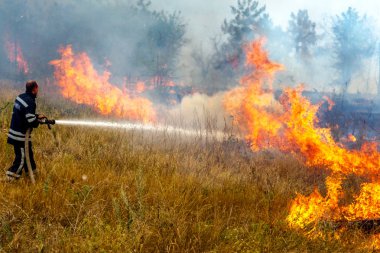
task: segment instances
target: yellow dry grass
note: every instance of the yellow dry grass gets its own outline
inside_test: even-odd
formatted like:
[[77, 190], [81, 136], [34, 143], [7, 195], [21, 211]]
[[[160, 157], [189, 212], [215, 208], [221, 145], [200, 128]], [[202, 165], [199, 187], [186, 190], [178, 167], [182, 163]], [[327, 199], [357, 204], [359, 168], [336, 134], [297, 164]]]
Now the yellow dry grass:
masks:
[[[285, 222], [290, 202], [297, 192], [310, 193], [314, 187], [323, 185], [324, 175], [317, 169], [306, 168], [303, 164], [290, 156], [273, 152], [251, 153], [244, 143], [231, 139], [221, 143], [196, 138], [183, 140], [165, 135], [143, 134], [132, 131], [116, 131], [75, 127], [56, 126], [49, 132], [45, 126], [38, 129], [33, 134], [35, 155], [40, 173], [35, 186], [25, 176], [16, 183], [0, 183], [0, 252], [359, 252], [367, 236], [358, 231], [343, 232], [340, 239], [334, 238], [328, 230], [322, 238], [310, 240], [302, 232], [291, 230]], [[55, 117], [90, 113], [87, 109], [42, 97], [39, 110]], [[12, 163], [13, 149], [6, 142], [6, 133], [0, 134], [0, 164], [4, 170]], [[8, 96], [2, 95], [0, 105], [13, 100], [14, 91], [9, 90]], [[3, 120], [8, 126], [10, 118], [10, 110], [6, 110]]]

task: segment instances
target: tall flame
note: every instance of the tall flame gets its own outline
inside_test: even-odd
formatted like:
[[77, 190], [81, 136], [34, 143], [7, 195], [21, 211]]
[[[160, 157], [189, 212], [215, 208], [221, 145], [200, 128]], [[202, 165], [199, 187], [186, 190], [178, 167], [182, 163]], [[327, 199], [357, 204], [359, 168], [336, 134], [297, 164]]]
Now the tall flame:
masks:
[[29, 68], [28, 64], [23, 55], [20, 45], [16, 42], [10, 42], [9, 38], [8, 40], [7, 38], [5, 41], [5, 49], [7, 53], [7, 56], [10, 62], [15, 63], [17, 63], [17, 67], [19, 71], [25, 74], [29, 73]]
[[132, 120], [147, 122], [155, 121], [156, 113], [150, 100], [140, 97], [132, 97], [127, 91], [123, 91], [109, 82], [110, 72], [106, 71], [102, 74], [98, 74], [86, 53], [74, 54], [72, 47], [69, 45], [60, 49], [61, 59], [51, 61], [50, 64], [54, 66], [55, 70], [54, 74], [59, 86], [61, 87], [61, 92], [63, 96], [77, 103], [89, 105], [93, 107], [99, 112], [104, 115], [109, 115]]
[[[276, 137], [282, 125], [280, 116], [281, 112], [277, 102], [274, 98], [271, 88], [271, 84], [274, 74], [283, 68], [283, 66], [269, 61], [267, 53], [261, 49], [262, 40], [259, 40], [246, 47], [247, 60], [246, 65], [255, 69], [252, 73], [242, 78], [241, 82], [241, 86], [232, 90], [226, 94], [224, 102], [225, 108], [246, 131], [246, 139], [250, 142], [253, 149], [257, 150], [264, 147], [270, 147], [282, 140]], [[269, 89], [263, 89], [266, 83]]]
[[[245, 133], [248, 141], [254, 150], [274, 148], [287, 152], [297, 153], [304, 159], [307, 165], [325, 168], [331, 172], [326, 181], [327, 195], [322, 197], [317, 188], [310, 196], [297, 195], [292, 203], [287, 221], [291, 227], [299, 228], [314, 227], [321, 221], [375, 219], [380, 218], [380, 180], [378, 175], [380, 167], [380, 155], [375, 144], [369, 143], [365, 144], [361, 150], [348, 150], [341, 144], [334, 141], [330, 129], [318, 127], [317, 112], [321, 104], [314, 105], [302, 95], [302, 86], [295, 88], [285, 88], [279, 100], [275, 100], [271, 87], [271, 82], [277, 71], [282, 70], [283, 66], [270, 61], [267, 54], [262, 48], [263, 40], [253, 42], [246, 50], [247, 57], [246, 66], [251, 69], [251, 73], [241, 79], [241, 86], [232, 90], [225, 95], [224, 106]], [[370, 182], [362, 183], [360, 192], [349, 205], [343, 205], [340, 200], [344, 197], [343, 182], [350, 173], [365, 178]]]

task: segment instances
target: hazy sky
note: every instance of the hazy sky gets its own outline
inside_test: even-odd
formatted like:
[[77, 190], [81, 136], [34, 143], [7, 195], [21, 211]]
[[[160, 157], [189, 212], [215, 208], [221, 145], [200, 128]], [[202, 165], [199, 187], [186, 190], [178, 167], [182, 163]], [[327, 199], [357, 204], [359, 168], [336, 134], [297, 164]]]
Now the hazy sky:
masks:
[[[180, 10], [188, 24], [188, 32], [191, 38], [198, 38], [192, 43], [207, 43], [207, 40], [220, 32], [220, 27], [224, 19], [230, 15], [230, 6], [236, 4], [237, 0], [151, 0], [152, 4], [155, 9], [164, 9], [169, 11]], [[262, 0], [258, 2], [267, 6], [267, 11], [275, 24], [286, 28], [291, 12], [296, 12], [300, 9], [308, 9], [312, 19], [318, 23], [328, 20], [331, 15], [336, 15], [346, 10], [350, 6], [354, 7], [362, 14], [366, 13], [376, 19], [380, 9], [380, 0]]]

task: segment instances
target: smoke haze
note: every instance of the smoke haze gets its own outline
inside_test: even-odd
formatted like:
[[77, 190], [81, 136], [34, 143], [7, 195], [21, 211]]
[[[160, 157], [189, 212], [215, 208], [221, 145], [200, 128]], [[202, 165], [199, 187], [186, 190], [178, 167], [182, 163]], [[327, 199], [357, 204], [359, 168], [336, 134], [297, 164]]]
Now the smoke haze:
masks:
[[[5, 0], [0, 3], [0, 37], [3, 47], [0, 51], [0, 73], [3, 79], [16, 80], [21, 83], [27, 79], [43, 80], [53, 77], [54, 69], [47, 63], [59, 58], [58, 49], [63, 46], [71, 45], [75, 51], [87, 53], [96, 69], [102, 74], [104, 70], [111, 72], [110, 81], [121, 88], [133, 90], [136, 81], [144, 81], [147, 87], [154, 87], [141, 95], [151, 99], [157, 104], [175, 100], [177, 106], [169, 105], [171, 114], [193, 115], [194, 111], [201, 112], [205, 109], [211, 113], [217, 114], [218, 122], [223, 122], [225, 115], [220, 115], [222, 93], [238, 85], [243, 72], [238, 67], [244, 68], [244, 60], [234, 55], [244, 41], [254, 39], [262, 35], [267, 37], [266, 48], [269, 52], [270, 58], [285, 65], [286, 70], [279, 74], [274, 83], [274, 88], [279, 89], [304, 83], [307, 90], [332, 91], [342, 91], [342, 84], [350, 82], [346, 90], [350, 93], [367, 93], [376, 94], [378, 88], [379, 50], [377, 38], [368, 50], [372, 54], [365, 55], [360, 66], [352, 65], [350, 70], [337, 67], [336, 44], [333, 40], [333, 21], [351, 6], [358, 11], [360, 17], [368, 15], [371, 21], [370, 31], [377, 36], [380, 30], [376, 17], [380, 4], [376, 1], [304, 1], [300, 0], [290, 1], [268, 0], [258, 1], [260, 7], [265, 6], [268, 19], [260, 34], [245, 34], [241, 44], [224, 44], [232, 41], [231, 34], [221, 29], [224, 20], [230, 23], [234, 16], [231, 12], [231, 6], [237, 7], [238, 0], [183, 1], [167, 0], [137, 1], [110, 0], [98, 1], [37, 1]], [[289, 22], [291, 13], [296, 13], [301, 9], [307, 9], [310, 21], [316, 23], [316, 43], [310, 46], [310, 54], [304, 62], [296, 55], [297, 47], [289, 31]], [[367, 40], [367, 34], [362, 34], [360, 29], [351, 36]], [[341, 60], [359, 50], [360, 46], [341, 56]], [[176, 91], [168, 89], [168, 83], [178, 86]], [[352, 72], [348, 77], [338, 72]], [[228, 65], [231, 73], [222, 69]], [[225, 50], [229, 46], [232, 52]], [[183, 86], [188, 87], [184, 92]], [[226, 58], [218, 62], [219, 58]], [[241, 64], [237, 67], [231, 65]]]

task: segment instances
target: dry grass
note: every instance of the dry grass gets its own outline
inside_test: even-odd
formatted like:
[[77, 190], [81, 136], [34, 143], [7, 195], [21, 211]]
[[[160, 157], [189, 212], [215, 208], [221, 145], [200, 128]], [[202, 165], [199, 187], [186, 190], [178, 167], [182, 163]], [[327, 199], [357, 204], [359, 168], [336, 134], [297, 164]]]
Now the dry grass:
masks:
[[[310, 193], [314, 187], [323, 185], [324, 175], [303, 165], [292, 157], [272, 152], [253, 154], [242, 144], [232, 140], [221, 143], [197, 139], [181, 140], [165, 135], [142, 134], [137, 132], [129, 132], [56, 126], [50, 133], [46, 128], [37, 129], [33, 135], [36, 158], [40, 173], [36, 186], [31, 184], [25, 177], [15, 184], [0, 183], [0, 251], [7, 252], [226, 252], [359, 252], [365, 236], [359, 231], [345, 231], [340, 239], [334, 239], [329, 231], [325, 231], [325, 237], [313, 240], [307, 239], [303, 233], [289, 229], [285, 221], [290, 202], [297, 192]], [[71, 106], [42, 101], [41, 108], [54, 116], [69, 115], [71, 110], [78, 110], [83, 114], [88, 112]], [[9, 166], [13, 158], [11, 146], [6, 145], [6, 136], [4, 132], [0, 136], [0, 163], [4, 170]], [[8, 110], [4, 118], [8, 122], [11, 114]], [[3, 97], [0, 106], [8, 99]]]

